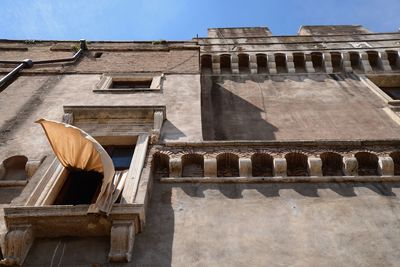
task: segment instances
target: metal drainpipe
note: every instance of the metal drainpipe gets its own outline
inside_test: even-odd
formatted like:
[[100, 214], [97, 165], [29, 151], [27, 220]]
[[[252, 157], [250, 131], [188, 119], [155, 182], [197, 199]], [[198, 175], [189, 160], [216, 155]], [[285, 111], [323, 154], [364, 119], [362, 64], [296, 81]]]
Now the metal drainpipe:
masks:
[[0, 60], [0, 63], [7, 64], [20, 64], [9, 73], [7, 75], [0, 79], [0, 88], [5, 84], [10, 81], [23, 69], [28, 68], [32, 68], [36, 63], [36, 65], [53, 63], [68, 62], [73, 62], [77, 60], [87, 48], [86, 41], [82, 39], [80, 41], [80, 48], [72, 57], [68, 58], [57, 59], [51, 60], [42, 60], [34, 61], [30, 59], [26, 59], [22, 61], [4, 61]]

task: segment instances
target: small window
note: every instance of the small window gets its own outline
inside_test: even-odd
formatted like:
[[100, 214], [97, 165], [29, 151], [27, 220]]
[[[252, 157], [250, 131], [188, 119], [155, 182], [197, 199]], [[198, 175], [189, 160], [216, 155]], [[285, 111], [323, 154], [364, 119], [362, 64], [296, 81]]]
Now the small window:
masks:
[[371, 175], [378, 175], [378, 158], [375, 154], [367, 152], [359, 152], [355, 154], [358, 164], [358, 175], [362, 176]]
[[222, 153], [217, 156], [217, 176], [220, 177], [238, 177], [239, 175], [239, 157], [236, 155], [232, 153]]
[[287, 73], [286, 55], [284, 54], [275, 54], [275, 59], [277, 72], [280, 73]]
[[380, 58], [378, 52], [374, 51], [367, 51], [368, 59], [371, 67], [373, 71], [381, 70]]
[[317, 52], [313, 52], [312, 54], [311, 52], [311, 58], [313, 66], [316, 72], [323, 72], [324, 70], [324, 66], [323, 57], [322, 53]]
[[229, 54], [225, 54], [220, 56], [220, 68], [222, 73], [230, 73], [231, 71], [231, 56]]
[[164, 75], [157, 76], [142, 74], [125, 75], [121, 74], [104, 74], [101, 78], [99, 82], [94, 86], [94, 92], [99, 93], [140, 93], [147, 92], [158, 91], [162, 89], [163, 79]]
[[112, 85], [111, 83], [110, 89], [140, 89], [149, 88], [151, 87], [152, 79], [147, 79], [149, 80], [113, 80]]
[[340, 53], [336, 52], [332, 52], [331, 55], [331, 60], [332, 64], [333, 72], [340, 72], [342, 68], [342, 55]]
[[255, 177], [263, 177], [272, 176], [273, 174], [273, 158], [271, 155], [263, 153], [256, 153], [251, 157], [252, 167], [252, 175]]
[[308, 164], [307, 160], [308, 158], [305, 154], [292, 152], [294, 153], [289, 153], [285, 155], [285, 156], [287, 163], [287, 175], [290, 176], [308, 176]]
[[257, 63], [257, 67], [258, 73], [267, 73], [268, 70], [267, 65], [267, 56], [264, 54], [258, 54], [256, 55]]
[[201, 67], [202, 71], [211, 71], [212, 67], [212, 56], [210, 55], [202, 55], [201, 58]]
[[398, 70], [400, 66], [399, 53], [396, 51], [386, 51], [389, 63], [393, 71], [394, 70]]
[[361, 58], [359, 53], [357, 52], [350, 52], [350, 58], [351, 66], [353, 69], [354, 70], [360, 70], [362, 69]]
[[239, 54], [238, 57], [239, 72], [242, 73], [248, 73], [249, 71], [249, 56], [246, 54]]
[[294, 53], [293, 56], [293, 60], [295, 68], [295, 71], [298, 73], [304, 73], [306, 72], [305, 65], [305, 57], [303, 53]]

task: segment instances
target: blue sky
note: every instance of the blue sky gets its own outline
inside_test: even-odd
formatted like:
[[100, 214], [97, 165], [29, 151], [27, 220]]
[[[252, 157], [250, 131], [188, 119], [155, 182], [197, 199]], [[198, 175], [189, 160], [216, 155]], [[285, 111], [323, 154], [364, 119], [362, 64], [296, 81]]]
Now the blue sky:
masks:
[[0, 39], [57, 39], [74, 40], [83, 38], [89, 40], [186, 40], [197, 36], [206, 36], [208, 27], [263, 26], [268, 26], [275, 35], [295, 35], [300, 25], [321, 24], [361, 24], [375, 32], [384, 32], [397, 31], [400, 27], [400, 0], [259, 0], [219, 0], [185, 1], [181, 0], [167, 1], [143, 0], [1, 0], [0, 19]]

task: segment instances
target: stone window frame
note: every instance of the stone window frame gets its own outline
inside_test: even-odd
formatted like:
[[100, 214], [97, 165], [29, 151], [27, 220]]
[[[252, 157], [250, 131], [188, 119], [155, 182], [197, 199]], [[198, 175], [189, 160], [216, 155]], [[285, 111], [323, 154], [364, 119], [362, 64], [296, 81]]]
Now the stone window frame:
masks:
[[[93, 92], [98, 93], [140, 93], [161, 92], [163, 88], [164, 74], [148, 73], [123, 74], [115, 74], [103, 74], [101, 77], [99, 82], [93, 87]], [[126, 81], [128, 82], [133, 81], [137, 81], [148, 80], [152, 80], [150, 88], [111, 88], [113, 81]]]
[[396, 107], [400, 106], [400, 100], [396, 99], [394, 99], [380, 88], [377, 84], [370, 79], [372, 77], [388, 77], [395, 76], [399, 77], [399, 81], [400, 79], [400, 74], [375, 74], [373, 75], [357, 75], [365, 85], [389, 105], [393, 106], [391, 107]]
[[[4, 259], [11, 264], [22, 265], [36, 237], [54, 237], [66, 235], [79, 236], [93, 235], [102, 236], [110, 236], [110, 250], [108, 256], [110, 262], [127, 262], [131, 261], [134, 238], [141, 230], [145, 220], [145, 210], [147, 195], [147, 188], [151, 183], [150, 178], [147, 174], [143, 174], [149, 143], [157, 142], [166, 113], [165, 106], [64, 106], [63, 121], [73, 125], [75, 117], [86, 122], [87, 118], [103, 119], [99, 113], [110, 120], [102, 127], [108, 127], [115, 120], [117, 124], [123, 115], [138, 120], [139, 127], [133, 127], [131, 132], [124, 134], [118, 133], [110, 137], [99, 134], [110, 142], [112, 138], [116, 139], [137, 137], [135, 149], [129, 170], [127, 179], [124, 186], [120, 203], [115, 203], [108, 217], [91, 216], [93, 205], [52, 205], [52, 201], [57, 195], [63, 184], [63, 180], [66, 176], [67, 171], [55, 157], [45, 173], [32, 192], [24, 206], [11, 206], [4, 209], [7, 230], [2, 247]], [[144, 127], [143, 123], [152, 128]], [[96, 138], [96, 134], [91, 133]], [[53, 231], [48, 231], [49, 227]]]

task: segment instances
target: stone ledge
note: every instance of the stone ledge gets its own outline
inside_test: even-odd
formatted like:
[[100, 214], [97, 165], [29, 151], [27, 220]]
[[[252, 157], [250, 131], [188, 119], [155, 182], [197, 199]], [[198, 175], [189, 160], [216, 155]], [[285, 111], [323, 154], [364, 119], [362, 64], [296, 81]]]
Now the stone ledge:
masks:
[[307, 176], [289, 177], [284, 177], [192, 177], [170, 178], [160, 178], [160, 182], [165, 183], [314, 183], [337, 182], [400, 182], [400, 176], [334, 176], [312, 177]]

